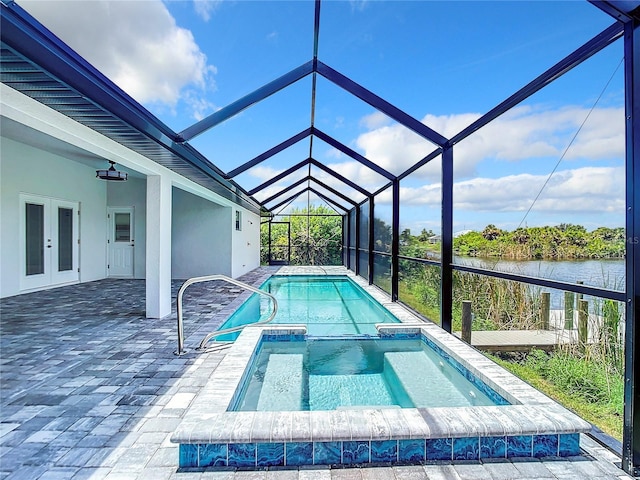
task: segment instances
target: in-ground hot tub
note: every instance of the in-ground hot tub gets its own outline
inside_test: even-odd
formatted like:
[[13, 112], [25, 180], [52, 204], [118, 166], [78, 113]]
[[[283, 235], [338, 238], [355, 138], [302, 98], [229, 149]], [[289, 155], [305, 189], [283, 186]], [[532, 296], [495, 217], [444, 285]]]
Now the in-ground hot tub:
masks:
[[[492, 458], [565, 456], [579, 455], [579, 433], [590, 430], [589, 424], [506, 371], [464, 343], [432, 324], [400, 325], [377, 325], [379, 331], [378, 342], [420, 342], [436, 352], [442, 360], [483, 392], [497, 405], [403, 407], [395, 403], [384, 405], [342, 405], [330, 410], [305, 410], [289, 403], [280, 406], [271, 404], [267, 394], [265, 402], [271, 406], [265, 411], [234, 411], [243, 401], [249, 388], [247, 381], [255, 372], [254, 367], [262, 350], [267, 350], [270, 344], [287, 342], [299, 347], [309, 340], [303, 326], [248, 327], [244, 330], [192, 404], [172, 438], [180, 446], [179, 467], [227, 467], [260, 468], [278, 466], [386, 463], [418, 463], [440, 460], [478, 460]], [[418, 385], [429, 380], [421, 377], [423, 368], [416, 368], [410, 381]], [[370, 342], [371, 338], [352, 338], [348, 342]], [[407, 376], [409, 369], [405, 367], [400, 376]], [[304, 400], [304, 384], [299, 387]]]
[[420, 336], [397, 338], [388, 335], [381, 338], [371, 337], [335, 337], [315, 338], [311, 337], [298, 341], [261, 341], [257, 355], [244, 379], [230, 408], [235, 411], [330, 410], [358, 407], [389, 408], [460, 407], [490, 405], [504, 405], [508, 402], [456, 362], [444, 358]]

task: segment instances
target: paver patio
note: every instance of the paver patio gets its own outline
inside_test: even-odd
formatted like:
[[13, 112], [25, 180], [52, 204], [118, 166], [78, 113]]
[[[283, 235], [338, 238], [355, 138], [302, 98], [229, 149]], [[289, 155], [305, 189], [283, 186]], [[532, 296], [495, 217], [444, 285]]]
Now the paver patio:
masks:
[[[176, 315], [159, 320], [145, 319], [144, 314], [145, 281], [109, 279], [1, 299], [0, 479], [154, 479], [309, 479], [547, 479], [631, 479], [615, 465], [619, 458], [584, 435], [581, 440], [585, 455], [563, 459], [554, 458], [414, 466], [386, 466], [362, 468], [306, 468], [257, 471], [177, 471], [178, 447], [168, 441], [190, 403], [224, 355], [224, 351], [204, 354], [216, 360], [203, 365], [203, 356], [193, 351], [203, 336], [218, 326], [248, 295], [239, 288], [216, 282], [191, 286], [185, 295], [185, 345], [191, 352], [180, 358], [173, 354], [176, 348]], [[277, 269], [264, 267], [245, 275], [241, 280], [256, 285]], [[181, 282], [173, 282], [174, 299]]]

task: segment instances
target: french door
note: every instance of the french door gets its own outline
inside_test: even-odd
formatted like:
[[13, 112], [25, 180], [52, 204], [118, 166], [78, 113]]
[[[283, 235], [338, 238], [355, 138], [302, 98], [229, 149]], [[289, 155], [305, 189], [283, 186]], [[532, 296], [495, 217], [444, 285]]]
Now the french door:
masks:
[[20, 286], [21, 290], [28, 290], [79, 281], [78, 245], [79, 241], [78, 217], [79, 207], [78, 203], [51, 198], [25, 194], [20, 194], [21, 277]]

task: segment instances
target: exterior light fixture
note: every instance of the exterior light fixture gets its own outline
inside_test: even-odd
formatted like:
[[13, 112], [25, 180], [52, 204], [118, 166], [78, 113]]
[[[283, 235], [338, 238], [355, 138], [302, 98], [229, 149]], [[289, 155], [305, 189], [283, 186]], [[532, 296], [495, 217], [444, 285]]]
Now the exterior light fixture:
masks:
[[115, 169], [115, 161], [108, 161], [111, 165], [109, 169], [105, 170], [104, 169], [96, 171], [96, 177], [104, 180], [113, 181], [126, 181], [129, 175], [125, 172], [122, 172]]

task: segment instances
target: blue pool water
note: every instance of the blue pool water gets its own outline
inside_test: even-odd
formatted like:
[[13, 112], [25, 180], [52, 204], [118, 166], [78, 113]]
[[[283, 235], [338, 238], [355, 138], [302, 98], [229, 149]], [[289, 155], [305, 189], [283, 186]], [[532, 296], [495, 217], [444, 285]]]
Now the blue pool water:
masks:
[[420, 339], [389, 340], [360, 338], [324, 339], [284, 342], [264, 342], [245, 380], [233, 410], [264, 411], [303, 410], [332, 410], [341, 408], [370, 406], [395, 408], [450, 407], [459, 407], [503, 404], [504, 400], [482, 383], [469, 380], [456, 368]]
[[[260, 288], [276, 297], [278, 304], [278, 312], [272, 323], [277, 324], [305, 324], [309, 336], [373, 335], [377, 333], [375, 327], [375, 323], [399, 323], [397, 319], [372, 298], [361, 288], [347, 277], [342, 276], [271, 276]], [[266, 318], [270, 315], [272, 307], [271, 302], [267, 297], [254, 294], [219, 328], [223, 329], [253, 323]], [[216, 337], [221, 341], [236, 340], [238, 333]]]

